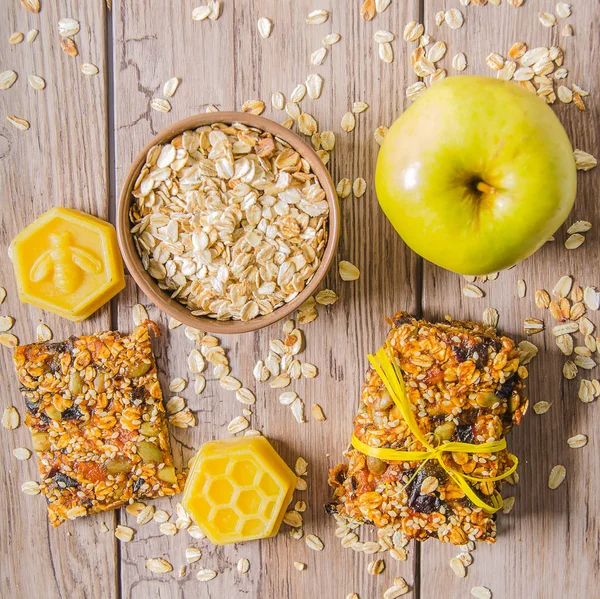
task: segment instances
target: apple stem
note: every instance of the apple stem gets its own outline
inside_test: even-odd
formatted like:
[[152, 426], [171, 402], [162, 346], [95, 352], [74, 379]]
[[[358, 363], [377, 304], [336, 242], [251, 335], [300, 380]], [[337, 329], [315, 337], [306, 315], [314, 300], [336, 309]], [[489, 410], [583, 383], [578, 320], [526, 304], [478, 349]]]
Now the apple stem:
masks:
[[495, 192], [495, 188], [488, 184], [483, 181], [479, 181], [476, 186], [476, 188], [479, 192], [484, 193], [493, 193]]

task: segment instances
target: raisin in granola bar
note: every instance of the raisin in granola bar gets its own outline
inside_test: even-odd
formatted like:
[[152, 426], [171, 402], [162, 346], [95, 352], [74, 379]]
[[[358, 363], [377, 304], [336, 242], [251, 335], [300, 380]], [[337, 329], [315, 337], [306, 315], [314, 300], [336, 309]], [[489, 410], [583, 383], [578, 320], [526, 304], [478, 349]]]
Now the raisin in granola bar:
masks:
[[158, 330], [154, 323], [148, 321], [128, 335], [110, 332], [70, 339], [60, 343], [36, 343], [15, 348], [14, 360], [27, 410], [25, 422], [31, 431], [41, 477], [41, 490], [47, 501], [50, 521], [56, 527], [66, 520], [119, 507], [133, 499], [173, 495], [181, 491], [181, 477], [173, 467], [164, 407], [149, 335], [149, 327]]
[[[471, 322], [449, 322], [433, 324], [401, 312], [394, 317], [387, 341], [402, 371], [408, 398], [419, 428], [433, 446], [447, 440], [478, 444], [503, 439], [515, 424], [519, 424], [529, 405], [523, 393], [527, 369], [519, 363], [519, 354], [512, 339], [497, 335], [495, 329]], [[413, 476], [422, 463], [386, 461], [366, 455], [351, 447], [345, 454], [349, 461], [330, 470], [329, 484], [334, 488], [333, 501], [327, 509], [351, 520], [374, 524], [378, 527], [394, 526], [400, 528], [409, 539], [425, 540], [430, 537], [460, 545], [472, 540], [494, 542], [496, 534], [495, 516], [472, 503], [436, 460], [430, 460]], [[377, 373], [370, 368], [362, 392], [359, 411], [354, 420], [354, 433], [359, 440], [373, 447], [395, 448], [406, 451], [421, 451], [425, 449], [410, 430]], [[474, 477], [494, 477], [506, 472], [512, 465], [508, 450], [495, 453], [445, 453], [444, 461], [455, 470]], [[500, 487], [500, 481], [471, 482], [476, 494], [486, 503]]]

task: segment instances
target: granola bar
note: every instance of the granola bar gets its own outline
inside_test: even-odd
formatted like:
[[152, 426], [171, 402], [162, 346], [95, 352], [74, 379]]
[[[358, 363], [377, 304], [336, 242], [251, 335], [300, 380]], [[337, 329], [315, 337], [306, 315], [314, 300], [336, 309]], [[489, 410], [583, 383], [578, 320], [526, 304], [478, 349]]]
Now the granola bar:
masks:
[[50, 522], [56, 527], [67, 519], [117, 508], [137, 498], [173, 495], [181, 491], [181, 475], [176, 473], [172, 460], [164, 407], [148, 330], [159, 331], [153, 322], [147, 321], [127, 336], [114, 331], [69, 339], [60, 343], [36, 343], [15, 348], [14, 360], [27, 410], [25, 422], [32, 432], [33, 447], [37, 453], [42, 492], [47, 499]]
[[[402, 371], [408, 398], [418, 425], [428, 443], [435, 446], [444, 441], [458, 441], [475, 444], [498, 440], [507, 435], [514, 424], [519, 424], [529, 404], [523, 393], [527, 369], [519, 361], [519, 353], [512, 339], [497, 335], [495, 329], [477, 323], [460, 321], [433, 324], [399, 312], [393, 319], [387, 341]], [[496, 534], [495, 516], [472, 503], [436, 460], [430, 460], [411, 478], [422, 463], [386, 461], [365, 455], [352, 447], [346, 454], [349, 462], [330, 469], [329, 483], [334, 488], [333, 501], [327, 509], [351, 520], [383, 527], [392, 526], [400, 528], [409, 539], [425, 540], [431, 536], [460, 546], [471, 540], [494, 542]], [[412, 433], [376, 372], [370, 368], [362, 392], [359, 410], [354, 421], [354, 433], [359, 440], [373, 447], [395, 448], [406, 451], [421, 451], [425, 449]], [[508, 450], [495, 453], [445, 453], [444, 462], [456, 471], [475, 477], [494, 477], [506, 472], [512, 465]], [[470, 482], [477, 495], [487, 502], [500, 486], [500, 481]]]

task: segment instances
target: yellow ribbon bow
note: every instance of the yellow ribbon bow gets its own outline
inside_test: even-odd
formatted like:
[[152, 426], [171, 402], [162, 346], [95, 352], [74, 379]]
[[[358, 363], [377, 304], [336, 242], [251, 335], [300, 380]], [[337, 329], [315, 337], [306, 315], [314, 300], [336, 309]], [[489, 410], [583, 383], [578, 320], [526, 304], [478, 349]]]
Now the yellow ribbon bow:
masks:
[[409, 402], [400, 368], [395, 361], [391, 361], [383, 347], [374, 355], [368, 355], [369, 361], [381, 379], [409, 428], [418, 441], [425, 447], [427, 451], [407, 451], [390, 448], [378, 448], [368, 445], [353, 435], [352, 444], [358, 451], [369, 456], [388, 461], [423, 461], [413, 474], [404, 488], [408, 486], [429, 460], [436, 459], [451, 480], [459, 486], [472, 503], [489, 513], [494, 513], [503, 507], [503, 501], [501, 496], [496, 490], [491, 498], [491, 505], [482, 500], [467, 481], [480, 482], [503, 480], [514, 472], [518, 465], [518, 458], [512, 454], [508, 454], [514, 464], [508, 470], [496, 477], [475, 477], [456, 470], [445, 463], [443, 454], [448, 452], [483, 453], [496, 453], [505, 449], [507, 445], [504, 438], [497, 441], [476, 444], [460, 442], [446, 442], [434, 447], [427, 440], [419, 428]]

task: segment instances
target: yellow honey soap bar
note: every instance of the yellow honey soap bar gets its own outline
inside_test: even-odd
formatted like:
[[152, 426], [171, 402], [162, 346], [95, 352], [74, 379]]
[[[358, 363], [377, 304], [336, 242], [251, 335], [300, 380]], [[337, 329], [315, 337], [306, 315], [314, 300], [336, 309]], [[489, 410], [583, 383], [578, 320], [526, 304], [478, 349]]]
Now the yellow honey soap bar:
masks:
[[286, 510], [296, 486], [297, 478], [265, 437], [244, 437], [207, 442], [203, 445], [195, 458], [186, 482], [182, 504], [210, 541], [220, 545], [269, 537], [277, 534]]
[[20, 300], [77, 322], [85, 319], [125, 287], [123, 263], [119, 251], [115, 231], [111, 224], [88, 214], [72, 209], [56, 207], [43, 214], [14, 238], [9, 249], [9, 255], [12, 261], [17, 282]]

